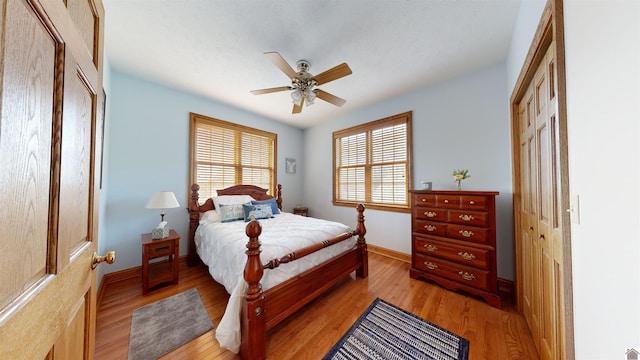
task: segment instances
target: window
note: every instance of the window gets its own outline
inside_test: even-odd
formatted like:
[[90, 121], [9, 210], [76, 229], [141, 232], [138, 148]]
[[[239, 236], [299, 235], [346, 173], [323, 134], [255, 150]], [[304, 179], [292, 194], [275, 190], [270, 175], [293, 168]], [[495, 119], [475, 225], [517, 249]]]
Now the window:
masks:
[[342, 130], [333, 133], [334, 155], [334, 197], [333, 201], [335, 205], [350, 206], [363, 202], [368, 208], [398, 211], [409, 211], [409, 202], [408, 191], [411, 186], [411, 128], [412, 112], [406, 112], [401, 114]]
[[271, 194], [275, 194], [277, 134], [264, 131], [196, 114], [190, 113], [190, 176], [189, 187], [193, 183], [197, 183], [200, 187], [199, 193], [202, 203], [208, 198], [216, 195], [216, 190], [239, 184], [249, 184], [268, 189]]

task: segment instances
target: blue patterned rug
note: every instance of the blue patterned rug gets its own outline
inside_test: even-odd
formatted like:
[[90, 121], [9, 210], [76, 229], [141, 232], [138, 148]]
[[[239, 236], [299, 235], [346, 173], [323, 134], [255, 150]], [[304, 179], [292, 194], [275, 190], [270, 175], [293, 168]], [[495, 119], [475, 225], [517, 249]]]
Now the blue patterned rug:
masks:
[[323, 359], [424, 359], [451, 360], [468, 360], [469, 341], [431, 323], [415, 315], [377, 298]]

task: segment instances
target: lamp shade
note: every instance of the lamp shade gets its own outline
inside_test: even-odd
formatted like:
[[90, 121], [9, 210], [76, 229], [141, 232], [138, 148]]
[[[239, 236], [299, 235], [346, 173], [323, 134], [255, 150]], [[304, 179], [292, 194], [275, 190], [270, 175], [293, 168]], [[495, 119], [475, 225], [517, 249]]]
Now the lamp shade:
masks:
[[166, 192], [158, 192], [154, 193], [150, 200], [146, 205], [146, 208], [156, 209], [175, 208], [180, 206], [173, 192], [168, 191]]

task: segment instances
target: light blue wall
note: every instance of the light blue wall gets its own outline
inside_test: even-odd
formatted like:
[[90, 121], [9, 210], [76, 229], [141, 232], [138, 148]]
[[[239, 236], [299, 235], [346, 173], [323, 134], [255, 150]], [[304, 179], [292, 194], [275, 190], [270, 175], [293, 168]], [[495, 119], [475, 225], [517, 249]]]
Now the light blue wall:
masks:
[[166, 210], [165, 221], [181, 235], [180, 248], [181, 255], [187, 254], [188, 214], [186, 210], [189, 193], [188, 174], [189, 124], [189, 113], [193, 112], [278, 134], [278, 183], [283, 185], [285, 210], [291, 211], [294, 205], [302, 202], [302, 178], [305, 165], [302, 161], [297, 164], [297, 174], [285, 174], [285, 157], [303, 158], [302, 130], [193, 95], [153, 83], [116, 71], [112, 71], [110, 91], [108, 95], [109, 110], [106, 183], [108, 187], [101, 227], [101, 249], [116, 250], [118, 260], [105, 271], [110, 272], [141, 266], [141, 252], [140, 235], [151, 231], [160, 221], [159, 210], [144, 208], [147, 202], [155, 191], [173, 191], [182, 207]]
[[[408, 111], [413, 111], [413, 179], [415, 186], [424, 180], [433, 182], [433, 189], [455, 189], [452, 174], [453, 169], [467, 168], [472, 177], [464, 181], [463, 188], [469, 190], [500, 191], [497, 201], [497, 234], [498, 276], [513, 280], [513, 233], [510, 130], [507, 97], [505, 64], [501, 63], [382, 103], [374, 105], [304, 131], [305, 163], [313, 165], [305, 167], [304, 204], [309, 207], [311, 215], [355, 225], [355, 209], [332, 206], [332, 132], [338, 130]], [[411, 214], [369, 210], [365, 211], [368, 243], [409, 254], [411, 250]]]
[[511, 44], [506, 62], [507, 66], [507, 83], [508, 95], [510, 97], [530, 47], [536, 30], [541, 18], [546, 2], [545, 0], [529, 0], [521, 2], [516, 23], [514, 27]]

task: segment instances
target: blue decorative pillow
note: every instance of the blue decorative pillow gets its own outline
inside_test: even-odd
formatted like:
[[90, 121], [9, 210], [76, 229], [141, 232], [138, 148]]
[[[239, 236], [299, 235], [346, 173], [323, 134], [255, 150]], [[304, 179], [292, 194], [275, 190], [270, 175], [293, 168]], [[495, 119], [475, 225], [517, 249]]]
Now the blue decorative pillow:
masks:
[[220, 204], [219, 207], [220, 212], [221, 222], [228, 222], [240, 220], [244, 220], [244, 214], [243, 205], [247, 204], [234, 204], [228, 205]]
[[245, 223], [253, 219], [265, 219], [273, 217], [271, 206], [270, 204], [243, 204], [244, 212], [244, 217]]
[[279, 209], [275, 198], [271, 198], [271, 199], [258, 201], [254, 200], [250, 203], [255, 205], [258, 204], [269, 204], [271, 207], [272, 213], [273, 215], [280, 214], [280, 210]]

